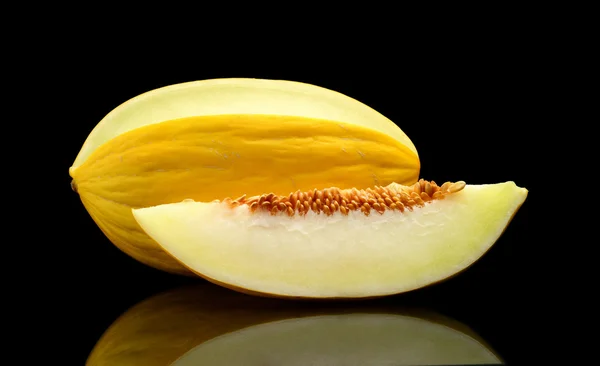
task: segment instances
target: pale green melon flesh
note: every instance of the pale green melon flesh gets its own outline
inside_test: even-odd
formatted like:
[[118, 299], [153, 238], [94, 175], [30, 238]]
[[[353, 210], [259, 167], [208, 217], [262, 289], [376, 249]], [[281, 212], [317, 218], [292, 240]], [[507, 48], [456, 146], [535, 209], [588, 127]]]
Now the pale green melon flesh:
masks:
[[254, 326], [221, 336], [201, 344], [189, 351], [172, 364], [177, 366], [198, 365], [248, 366], [277, 365], [295, 366], [318, 365], [329, 366], [342, 365], [346, 366], [383, 365], [498, 364], [502, 362], [488, 348], [466, 334], [445, 326], [424, 320], [406, 316], [387, 314], [347, 314], [320, 316], [280, 321]]
[[142, 228], [167, 252], [193, 271], [222, 283], [253, 291], [283, 296], [306, 297], [369, 297], [399, 293], [419, 288], [444, 279], [466, 268], [482, 256], [495, 243], [527, 196], [527, 190], [516, 186], [513, 182], [484, 185], [467, 185], [463, 190], [409, 211], [387, 211], [382, 215], [373, 211], [368, 217], [356, 210], [345, 216], [339, 213], [329, 216], [310, 212], [305, 216], [270, 215], [266, 213], [251, 213], [246, 205], [231, 209], [219, 203], [184, 202], [133, 210], [134, 216]]

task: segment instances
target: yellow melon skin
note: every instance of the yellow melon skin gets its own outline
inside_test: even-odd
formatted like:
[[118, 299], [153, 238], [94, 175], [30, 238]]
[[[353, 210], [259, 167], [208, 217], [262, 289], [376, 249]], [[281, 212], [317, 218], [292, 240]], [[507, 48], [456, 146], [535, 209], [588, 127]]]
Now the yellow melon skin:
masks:
[[374, 301], [366, 301], [359, 304], [333, 303], [324, 304], [280, 301], [244, 295], [209, 284], [202, 284], [183, 287], [153, 296], [132, 307], [114, 321], [99, 339], [87, 359], [86, 366], [109, 366], [209, 365], [311, 365], [326, 359], [326, 365], [371, 364], [393, 365], [416, 364], [496, 364], [502, 361], [490, 346], [466, 325], [435, 313], [409, 309]]
[[191, 199], [203, 201], [270, 192], [281, 194], [298, 189], [303, 190], [333, 186], [344, 188], [384, 185], [394, 182], [412, 184], [418, 179], [420, 164], [416, 150], [406, 135], [388, 119], [362, 103], [336, 92], [306, 84], [284, 81], [249, 79], [220, 79], [174, 85], [143, 94], [123, 104], [107, 115], [91, 133], [69, 171], [84, 206], [98, 226], [117, 247], [140, 262], [167, 272], [190, 275], [190, 271], [178, 263], [141, 229], [130, 210]]

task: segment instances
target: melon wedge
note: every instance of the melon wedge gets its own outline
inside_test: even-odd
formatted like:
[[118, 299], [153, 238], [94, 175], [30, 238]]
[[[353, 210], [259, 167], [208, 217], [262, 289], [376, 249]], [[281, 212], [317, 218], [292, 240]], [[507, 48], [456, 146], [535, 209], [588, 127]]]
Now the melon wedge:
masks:
[[528, 191], [512, 182], [482, 185], [470, 185], [463, 182], [437, 184], [421, 180], [413, 186], [391, 185], [364, 190], [338, 190], [334, 188], [320, 191], [296, 192], [286, 197], [279, 197], [272, 194], [219, 202], [201, 202], [187, 201], [132, 210], [135, 218], [143, 230], [167, 252], [192, 271], [212, 281], [237, 290], [284, 297], [331, 298], [357, 298], [389, 295], [417, 289], [445, 279], [463, 270], [480, 258], [498, 239], [526, 198]]

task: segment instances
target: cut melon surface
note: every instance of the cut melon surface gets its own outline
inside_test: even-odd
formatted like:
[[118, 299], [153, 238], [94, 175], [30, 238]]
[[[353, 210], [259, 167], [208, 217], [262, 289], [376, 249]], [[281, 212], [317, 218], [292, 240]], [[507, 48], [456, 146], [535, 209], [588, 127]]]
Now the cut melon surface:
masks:
[[[241, 204], [233, 205], [229, 202], [198, 202], [188, 201], [132, 210], [135, 218], [143, 230], [167, 252], [189, 269], [205, 278], [235, 289], [284, 297], [347, 298], [382, 296], [409, 291], [443, 280], [463, 270], [480, 258], [498, 239], [529, 193], [512, 182], [482, 185], [469, 185], [462, 182], [457, 189], [435, 186], [432, 196], [437, 198], [419, 202], [413, 195], [403, 209], [361, 210], [309, 210], [293, 213], [284, 207], [283, 211], [256, 210], [257, 204], [264, 206], [272, 195], [258, 199], [242, 199]], [[369, 193], [358, 191], [342, 194], [345, 203], [353, 197], [367, 201], [370, 197], [389, 198], [400, 197], [401, 192], [411, 192], [414, 188], [394, 184]], [[421, 185], [431, 193], [431, 184], [421, 181]], [[313, 196], [316, 202], [318, 191]], [[380, 207], [372, 203], [370, 207]]]

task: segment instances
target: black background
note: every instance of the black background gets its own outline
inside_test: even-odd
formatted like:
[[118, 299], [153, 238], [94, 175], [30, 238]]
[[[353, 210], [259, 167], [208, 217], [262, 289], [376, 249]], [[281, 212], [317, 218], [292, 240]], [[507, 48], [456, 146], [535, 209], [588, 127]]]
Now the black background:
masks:
[[439, 182], [462, 180], [472, 184], [496, 183], [511, 180], [530, 191], [528, 198], [504, 234], [487, 254], [465, 272], [449, 281], [411, 293], [394, 297], [399, 305], [411, 304], [434, 310], [464, 323], [476, 331], [507, 361], [516, 361], [532, 349], [523, 342], [533, 333], [527, 319], [530, 311], [528, 286], [531, 278], [524, 264], [525, 253], [533, 249], [528, 230], [533, 187], [531, 133], [537, 122], [531, 106], [537, 67], [529, 57], [525, 47], [510, 45], [495, 39], [488, 47], [484, 43], [468, 44], [463, 47], [436, 45], [435, 52], [421, 53], [377, 54], [368, 65], [359, 60], [369, 54], [365, 49], [334, 59], [323, 56], [298, 60], [293, 55], [252, 63], [252, 53], [242, 54], [226, 60], [205, 60], [198, 56], [180, 65], [148, 61], [152, 57], [121, 58], [103, 53], [74, 56], [62, 64], [60, 79], [63, 103], [55, 106], [55, 111], [66, 119], [59, 143], [53, 149], [61, 158], [53, 160], [52, 169], [62, 172], [54, 194], [60, 200], [62, 241], [60, 247], [54, 250], [58, 259], [52, 273], [60, 276], [60, 284], [52, 301], [60, 313], [70, 355], [76, 363], [81, 364], [105, 329], [129, 307], [154, 294], [199, 280], [170, 275], [142, 265], [121, 252], [108, 241], [85, 210], [76, 193], [71, 191], [68, 171], [87, 135], [106, 114], [123, 102], [141, 93], [170, 84], [195, 80], [225, 77], [249, 77], [293, 80], [314, 84], [341, 92], [371, 106], [399, 125], [415, 144], [421, 159], [421, 177]]

